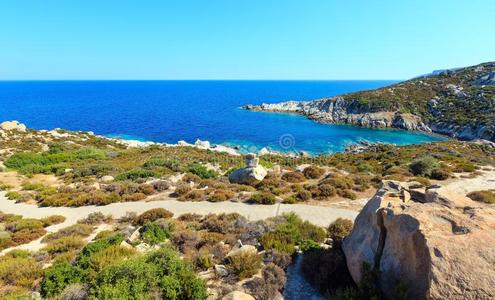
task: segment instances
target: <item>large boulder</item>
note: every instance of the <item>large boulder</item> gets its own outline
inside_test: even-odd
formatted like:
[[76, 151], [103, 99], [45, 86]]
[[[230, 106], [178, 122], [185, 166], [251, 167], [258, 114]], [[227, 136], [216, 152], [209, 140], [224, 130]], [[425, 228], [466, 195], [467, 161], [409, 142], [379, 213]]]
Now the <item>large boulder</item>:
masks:
[[229, 176], [229, 181], [232, 183], [252, 185], [264, 179], [267, 174], [267, 172], [263, 166], [259, 165], [259, 159], [253, 154], [248, 154], [246, 157], [246, 167], [233, 171]]
[[3, 130], [8, 131], [17, 130], [15, 131], [26, 132], [27, 130], [26, 125], [23, 124], [18, 122], [19, 121], [5, 121], [0, 124], [0, 128]]
[[388, 299], [394, 299], [394, 289], [400, 284], [407, 289], [407, 299], [495, 299], [495, 207], [475, 202], [461, 195], [449, 192], [438, 186], [427, 190], [423, 193], [418, 192], [417, 184], [385, 181], [380, 189], [366, 205], [356, 219], [352, 233], [343, 241], [343, 248], [350, 273], [356, 282], [360, 282], [363, 277], [363, 263], [380, 271], [378, 285]]

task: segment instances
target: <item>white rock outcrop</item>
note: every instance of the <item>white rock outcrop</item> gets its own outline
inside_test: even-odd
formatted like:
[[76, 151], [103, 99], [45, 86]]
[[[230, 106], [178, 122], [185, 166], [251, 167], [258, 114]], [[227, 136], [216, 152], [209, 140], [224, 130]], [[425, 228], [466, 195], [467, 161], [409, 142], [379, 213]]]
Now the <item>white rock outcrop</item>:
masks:
[[26, 132], [27, 130], [27, 129], [26, 125], [14, 120], [15, 121], [6, 121], [1, 123], [0, 126], [1, 129], [7, 131], [13, 131], [13, 130], [22, 132]]

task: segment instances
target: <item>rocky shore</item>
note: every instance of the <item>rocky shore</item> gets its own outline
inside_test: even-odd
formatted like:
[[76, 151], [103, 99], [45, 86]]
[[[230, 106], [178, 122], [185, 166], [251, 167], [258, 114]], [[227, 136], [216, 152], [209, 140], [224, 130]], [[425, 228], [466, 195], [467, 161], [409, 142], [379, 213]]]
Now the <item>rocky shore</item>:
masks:
[[445, 73], [424, 76], [379, 89], [308, 101], [290, 101], [270, 104], [264, 103], [257, 105], [245, 105], [244, 109], [255, 111], [297, 113], [320, 123], [350, 124], [364, 127], [379, 128], [393, 128], [430, 133], [436, 133], [464, 140], [482, 139], [491, 141], [495, 141], [495, 98], [493, 77], [495, 73], [495, 63], [486, 63], [476, 66], [458, 69]]

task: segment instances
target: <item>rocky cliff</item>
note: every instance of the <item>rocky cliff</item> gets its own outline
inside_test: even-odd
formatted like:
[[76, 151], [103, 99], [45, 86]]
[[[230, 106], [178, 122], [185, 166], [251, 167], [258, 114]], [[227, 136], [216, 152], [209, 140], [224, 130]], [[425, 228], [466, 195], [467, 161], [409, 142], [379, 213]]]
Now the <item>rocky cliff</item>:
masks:
[[349, 124], [368, 127], [395, 128], [439, 133], [462, 139], [483, 139], [495, 141], [495, 63], [485, 63], [476, 66], [439, 72], [371, 91], [359, 92], [305, 102], [291, 101], [273, 104], [245, 105], [244, 109], [259, 111], [286, 112], [302, 114], [318, 122]]
[[363, 262], [380, 271], [378, 285], [387, 299], [392, 299], [396, 287], [401, 285], [407, 289], [407, 299], [495, 299], [495, 207], [475, 202], [457, 193], [451, 193], [440, 187], [433, 187], [427, 190], [414, 183], [403, 183], [392, 181], [385, 181], [382, 187], [366, 205], [357, 217], [351, 234], [344, 240], [343, 246], [349, 270], [355, 282], [360, 282], [363, 275]]

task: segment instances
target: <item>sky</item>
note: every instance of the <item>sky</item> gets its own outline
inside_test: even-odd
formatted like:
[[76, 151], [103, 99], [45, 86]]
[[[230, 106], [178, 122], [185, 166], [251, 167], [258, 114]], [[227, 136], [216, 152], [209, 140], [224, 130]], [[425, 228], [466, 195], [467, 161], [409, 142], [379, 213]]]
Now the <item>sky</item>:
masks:
[[0, 80], [161, 79], [363, 79], [406, 79], [438, 69], [466, 66], [495, 60], [495, 0], [411, 0], [407, 1], [377, 0], [300, 0], [182, 0], [178, 1], [156, 0], [127, 1], [123, 0], [0, 0]]

